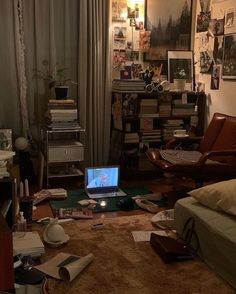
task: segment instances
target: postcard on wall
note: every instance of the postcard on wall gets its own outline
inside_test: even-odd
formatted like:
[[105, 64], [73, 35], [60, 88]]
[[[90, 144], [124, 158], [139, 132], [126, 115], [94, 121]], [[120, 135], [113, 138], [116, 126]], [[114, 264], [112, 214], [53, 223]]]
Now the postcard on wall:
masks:
[[225, 14], [225, 34], [234, 33], [236, 32], [236, 28], [235, 11], [235, 7], [229, 7], [231, 8], [227, 8]]
[[139, 33], [140, 38], [139, 43], [139, 47], [140, 51], [145, 52], [147, 52], [149, 50], [150, 46], [151, 35], [151, 31], [140, 31], [140, 35]]
[[218, 65], [214, 65], [213, 68], [211, 78], [211, 89], [213, 90], [217, 90], [219, 89], [220, 73], [220, 66]]
[[209, 25], [211, 17], [211, 12], [210, 8], [211, 0], [199, 0], [200, 8], [200, 12], [197, 16], [197, 32], [203, 32], [208, 30]]
[[127, 0], [112, 0], [112, 21], [126, 21], [127, 17]]
[[209, 28], [215, 37], [216, 36], [223, 35], [224, 33], [224, 20], [223, 18], [221, 19], [211, 19], [210, 21]]
[[115, 28], [114, 26], [114, 39], [125, 39], [127, 36], [127, 27], [124, 26], [120, 27], [116, 26]]
[[126, 60], [126, 51], [124, 50], [113, 50], [113, 70], [118, 70], [118, 71], [122, 68], [124, 67]]
[[213, 61], [213, 52], [211, 51], [203, 51], [205, 52], [200, 52], [200, 72], [203, 73], [208, 73], [210, 71]]
[[222, 64], [223, 58], [223, 44], [224, 40], [223, 36], [216, 36], [214, 39], [213, 56], [214, 62], [217, 64]]

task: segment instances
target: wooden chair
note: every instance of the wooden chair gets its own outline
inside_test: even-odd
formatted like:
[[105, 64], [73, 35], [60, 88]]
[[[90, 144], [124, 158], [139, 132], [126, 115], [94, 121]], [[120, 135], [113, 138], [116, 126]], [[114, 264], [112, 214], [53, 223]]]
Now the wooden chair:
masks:
[[[168, 173], [183, 177], [184, 176], [193, 178], [197, 187], [203, 185], [204, 180], [213, 180], [215, 181], [232, 178], [236, 177], [236, 117], [219, 113], [215, 113], [203, 137], [188, 137], [181, 140], [180, 138], [172, 140], [166, 144], [164, 152], [159, 149], [151, 149], [146, 152], [148, 159], [158, 168], [163, 171], [164, 175]], [[184, 150], [177, 150], [175, 146], [180, 146], [184, 145], [184, 142], [190, 143], [199, 143], [197, 150], [193, 151], [189, 151], [181, 152]], [[169, 159], [168, 156], [174, 151], [175, 152]], [[172, 150], [169, 154], [168, 150]]]

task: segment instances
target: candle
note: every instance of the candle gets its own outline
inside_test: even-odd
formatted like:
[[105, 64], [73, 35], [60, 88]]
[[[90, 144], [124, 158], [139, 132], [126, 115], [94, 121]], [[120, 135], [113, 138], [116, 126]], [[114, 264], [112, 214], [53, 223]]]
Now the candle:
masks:
[[29, 188], [28, 181], [29, 180], [25, 179], [25, 193], [26, 197], [29, 197]]
[[106, 207], [107, 203], [107, 201], [105, 200], [101, 200], [99, 203], [102, 208]]
[[23, 182], [20, 182], [20, 198], [23, 198], [23, 193], [24, 187], [23, 186]]

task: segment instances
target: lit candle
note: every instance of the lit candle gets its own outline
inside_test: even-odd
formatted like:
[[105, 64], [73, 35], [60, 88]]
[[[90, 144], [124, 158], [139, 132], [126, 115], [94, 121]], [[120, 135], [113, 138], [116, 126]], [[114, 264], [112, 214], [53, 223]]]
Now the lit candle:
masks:
[[29, 188], [28, 181], [29, 180], [25, 179], [25, 193], [26, 197], [29, 197]]
[[107, 203], [107, 201], [105, 200], [101, 200], [99, 203], [102, 208], [106, 207]]
[[20, 182], [20, 198], [23, 198], [23, 190], [24, 192], [23, 182]]

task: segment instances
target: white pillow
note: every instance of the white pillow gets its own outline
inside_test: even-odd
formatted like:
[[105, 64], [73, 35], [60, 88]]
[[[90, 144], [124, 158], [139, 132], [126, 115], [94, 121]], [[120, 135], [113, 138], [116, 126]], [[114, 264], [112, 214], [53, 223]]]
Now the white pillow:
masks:
[[209, 185], [188, 192], [189, 195], [193, 197], [197, 200], [202, 204], [212, 209], [217, 210], [223, 211], [233, 215], [236, 215], [236, 179], [225, 181], [224, 181]]

